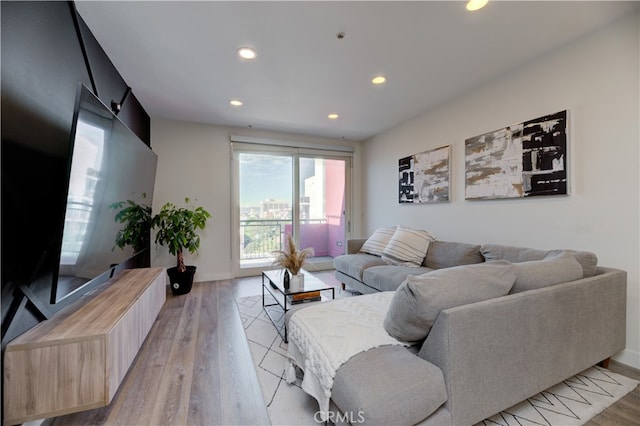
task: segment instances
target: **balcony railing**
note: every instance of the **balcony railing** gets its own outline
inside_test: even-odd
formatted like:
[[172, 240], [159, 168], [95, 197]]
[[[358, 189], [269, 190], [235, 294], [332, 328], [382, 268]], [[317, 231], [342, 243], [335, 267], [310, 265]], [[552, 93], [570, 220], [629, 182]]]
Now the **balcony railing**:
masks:
[[[240, 220], [240, 236], [241, 240], [240, 257], [241, 261], [251, 260], [272, 259], [274, 251], [283, 250], [286, 233], [291, 233], [292, 227], [292, 220], [251, 219], [251, 220]], [[300, 248], [313, 247], [316, 256], [327, 254], [327, 231], [328, 225], [326, 219], [309, 219], [301, 221], [300, 226], [301, 239]]]

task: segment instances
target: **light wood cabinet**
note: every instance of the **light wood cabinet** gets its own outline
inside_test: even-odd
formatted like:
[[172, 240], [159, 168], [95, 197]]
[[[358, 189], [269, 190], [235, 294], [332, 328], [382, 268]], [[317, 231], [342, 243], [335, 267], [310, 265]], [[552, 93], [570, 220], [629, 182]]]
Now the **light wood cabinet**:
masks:
[[50, 319], [39, 324], [7, 345], [4, 356], [4, 424], [18, 424], [26, 421], [56, 416], [108, 405], [113, 397], [137, 354], [165, 301], [166, 295], [166, 280], [164, 268], [142, 268], [123, 271], [93, 294], [85, 296]]

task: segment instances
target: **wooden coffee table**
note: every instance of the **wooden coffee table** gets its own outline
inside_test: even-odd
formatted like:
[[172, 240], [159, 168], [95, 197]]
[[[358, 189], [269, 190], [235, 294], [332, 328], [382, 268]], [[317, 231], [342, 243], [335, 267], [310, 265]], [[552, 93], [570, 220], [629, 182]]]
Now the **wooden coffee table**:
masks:
[[[287, 331], [285, 317], [287, 312], [294, 304], [301, 303], [308, 303], [317, 300], [317, 296], [323, 292], [331, 291], [331, 299], [335, 299], [335, 288], [325, 283], [308, 272], [300, 269], [300, 273], [304, 274], [304, 283], [303, 288], [294, 291], [284, 288], [284, 269], [262, 271], [262, 299], [263, 309], [283, 339], [285, 343], [288, 343]], [[282, 315], [280, 321], [274, 317], [270, 307], [276, 307]], [[270, 294], [276, 303], [267, 303], [265, 296]], [[296, 302], [292, 301], [296, 298]]]

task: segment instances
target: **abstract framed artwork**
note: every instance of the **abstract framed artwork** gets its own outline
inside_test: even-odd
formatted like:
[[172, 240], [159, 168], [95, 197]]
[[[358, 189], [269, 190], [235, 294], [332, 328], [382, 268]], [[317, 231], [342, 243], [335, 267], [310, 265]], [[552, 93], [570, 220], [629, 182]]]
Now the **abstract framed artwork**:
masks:
[[413, 204], [446, 202], [450, 201], [450, 161], [451, 145], [426, 151], [399, 159], [399, 204]]
[[466, 139], [465, 144], [465, 200], [485, 199], [519, 198], [544, 195], [568, 195], [567, 150], [567, 110], [555, 113]]

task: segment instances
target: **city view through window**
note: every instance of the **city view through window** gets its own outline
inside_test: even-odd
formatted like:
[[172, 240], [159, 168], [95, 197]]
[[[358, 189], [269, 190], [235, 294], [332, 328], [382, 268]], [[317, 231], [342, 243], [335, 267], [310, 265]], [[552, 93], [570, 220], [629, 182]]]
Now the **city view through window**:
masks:
[[[241, 153], [239, 157], [240, 245], [240, 259], [241, 267], [257, 266], [271, 263], [274, 251], [283, 249], [286, 234], [293, 234], [294, 220], [298, 222], [299, 235], [295, 235], [299, 248], [313, 247], [316, 257], [334, 257], [344, 253], [345, 161], [339, 160], [264, 154]], [[298, 178], [298, 213], [293, 215], [294, 197], [294, 178]], [[294, 161], [298, 161], [298, 177], [293, 176]]]

